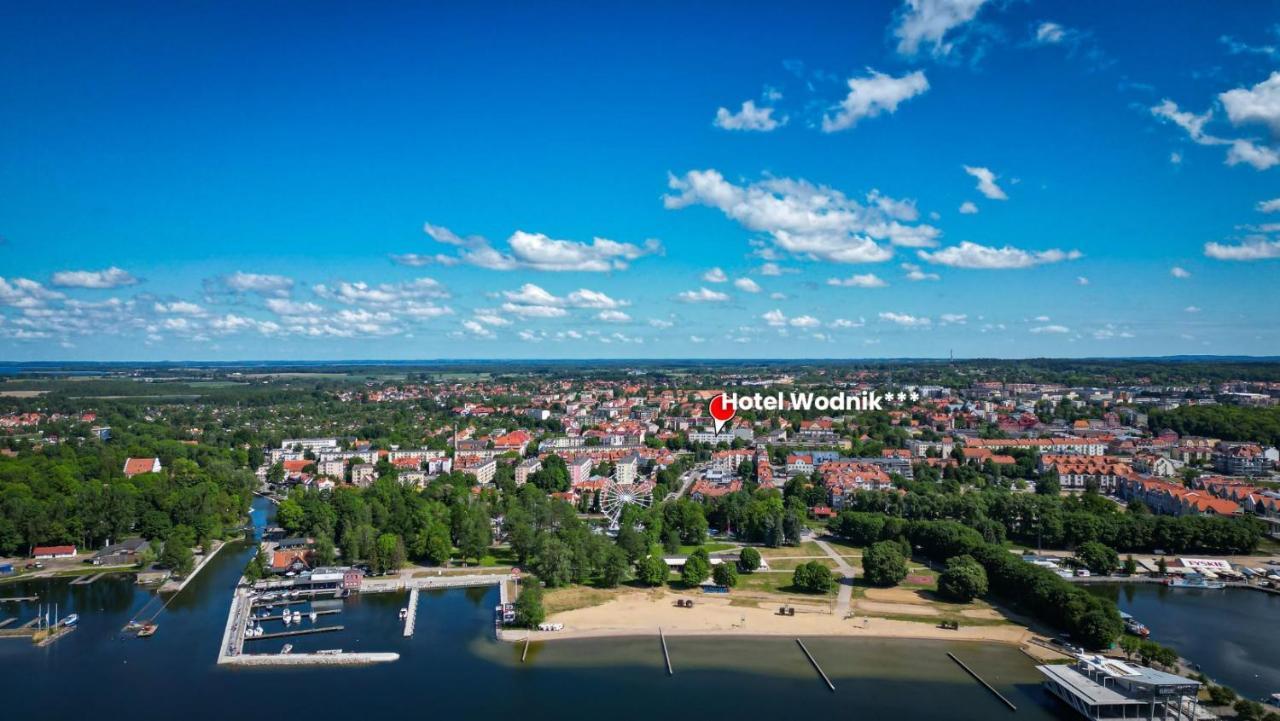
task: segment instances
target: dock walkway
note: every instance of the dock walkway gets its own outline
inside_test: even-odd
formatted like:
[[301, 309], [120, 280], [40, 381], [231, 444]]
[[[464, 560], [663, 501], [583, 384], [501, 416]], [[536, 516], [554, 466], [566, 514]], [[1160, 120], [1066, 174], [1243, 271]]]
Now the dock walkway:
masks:
[[414, 632], [419, 598], [419, 589], [415, 587], [410, 592], [404, 629], [403, 636], [407, 638], [412, 636]]

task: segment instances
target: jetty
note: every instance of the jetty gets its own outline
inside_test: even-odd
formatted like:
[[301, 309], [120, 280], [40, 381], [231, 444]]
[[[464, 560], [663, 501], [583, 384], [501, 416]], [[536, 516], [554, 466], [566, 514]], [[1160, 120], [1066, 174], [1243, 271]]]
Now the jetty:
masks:
[[79, 576], [68, 584], [73, 586], [86, 585], [91, 584], [103, 577], [107, 573], [103, 572], [95, 573], [95, 574]]
[[244, 637], [243, 641], [258, 641], [314, 634], [320, 633], [341, 631], [345, 627], [341, 625], [336, 625], [332, 626], [316, 627], [304, 629], [291, 630]]
[[832, 692], [836, 690], [834, 685], [830, 679], [807, 648], [801, 639], [797, 638], [796, 641], [810, 662], [823, 680]]
[[312, 666], [356, 666], [397, 661], [400, 654], [393, 652], [342, 652], [344, 653], [322, 654], [313, 653], [305, 654], [296, 653], [284, 654], [247, 654], [219, 660], [219, 664], [247, 667]]
[[661, 644], [668, 676], [673, 676], [673, 670], [669, 651], [665, 637], [665, 633], [661, 627], [659, 627]]
[[15, 617], [11, 617], [0, 621], [0, 629], [16, 621], [18, 619]]
[[408, 603], [403, 636], [407, 638], [412, 636], [414, 632], [419, 598], [419, 589], [415, 587], [410, 591]]
[[0, 602], [22, 602], [35, 601], [39, 600], [39, 596], [22, 596], [4, 597], [0, 597]]
[[[258, 616], [252, 617], [252, 620], [260, 622], [263, 621], [275, 621], [284, 619], [284, 614], [280, 614], [278, 615]], [[318, 610], [310, 612], [318, 616], [336, 614], [341, 612], [341, 609], [328, 609], [326, 610]], [[302, 614], [305, 616], [308, 614]]]
[[950, 658], [1008, 707], [1011, 711], [1016, 711], [1017, 707], [967, 665], [952, 653], [947, 651], [947, 656]]

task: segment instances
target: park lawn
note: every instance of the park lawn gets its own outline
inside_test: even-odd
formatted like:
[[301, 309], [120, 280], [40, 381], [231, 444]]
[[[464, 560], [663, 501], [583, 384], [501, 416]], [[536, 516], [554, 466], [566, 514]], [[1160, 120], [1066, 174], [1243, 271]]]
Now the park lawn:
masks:
[[[708, 553], [715, 553], [730, 550], [736, 547], [734, 544], [723, 542], [708, 542], [701, 545]], [[681, 545], [679, 551], [679, 555], [687, 556], [700, 546], [686, 545]]]
[[788, 558], [774, 559], [769, 561], [769, 566], [771, 570], [778, 571], [794, 571], [799, 565], [810, 562], [816, 562], [829, 568], [834, 570], [838, 565], [834, 560], [828, 557], [809, 559], [801, 558]]
[[747, 574], [741, 574], [735, 591], [759, 592], [784, 595], [799, 599], [804, 598], [820, 601], [826, 598], [835, 596], [837, 592], [835, 585], [828, 594], [812, 594], [799, 591], [792, 587], [793, 574], [789, 572], [758, 572]]
[[576, 585], [559, 588], [548, 589], [544, 595], [543, 602], [544, 609], [548, 615], [572, 610], [600, 605], [616, 598], [624, 593], [634, 593], [634, 590], [626, 587], [619, 587], [607, 589]]
[[829, 536], [821, 539], [833, 548], [839, 555], [852, 555], [861, 556], [864, 549], [862, 546], [855, 545], [844, 540]]
[[803, 557], [807, 556], [822, 557], [827, 555], [814, 541], [806, 541], [796, 546], [784, 546], [773, 548], [761, 546], [756, 547], [763, 557], [767, 559]]

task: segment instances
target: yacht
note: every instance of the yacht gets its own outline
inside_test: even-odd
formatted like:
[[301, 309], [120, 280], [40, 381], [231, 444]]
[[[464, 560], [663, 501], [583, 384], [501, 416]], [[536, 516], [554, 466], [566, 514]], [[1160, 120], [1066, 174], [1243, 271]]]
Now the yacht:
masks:
[[1131, 615], [1122, 611], [1120, 615], [1124, 624], [1125, 630], [1131, 634], [1145, 638], [1151, 633], [1147, 627]]
[[1180, 578], [1170, 578], [1166, 582], [1169, 587], [1190, 588], [1217, 589], [1225, 588], [1225, 583], [1217, 580], [1211, 580], [1202, 574], [1196, 573], [1189, 573]]
[[78, 614], [72, 613], [65, 617], [61, 620], [60, 625], [68, 627], [74, 626], [78, 623], [79, 619]]

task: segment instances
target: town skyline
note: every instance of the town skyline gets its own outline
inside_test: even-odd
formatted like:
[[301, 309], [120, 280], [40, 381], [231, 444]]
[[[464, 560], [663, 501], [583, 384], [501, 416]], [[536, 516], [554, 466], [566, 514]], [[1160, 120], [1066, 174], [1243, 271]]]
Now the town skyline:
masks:
[[804, 15], [762, 4], [693, 8], [530, 8], [498, 2], [491, 13], [423, 6], [359, 13], [337, 6], [261, 9], [233, 2], [213, 8], [18, 7], [0, 32], [0, 57], [25, 71], [1, 77], [0, 144], [7, 160], [0, 181], [0, 361], [625, 360], [1266, 357], [1280, 349], [1271, 296], [1279, 250], [1280, 27], [1265, 5], [1126, 6], [1101, 14], [1086, 6], [990, 2], [815, 5]]

